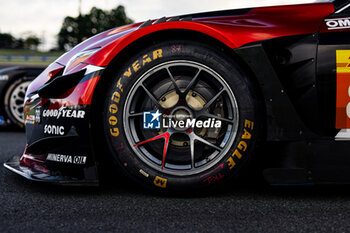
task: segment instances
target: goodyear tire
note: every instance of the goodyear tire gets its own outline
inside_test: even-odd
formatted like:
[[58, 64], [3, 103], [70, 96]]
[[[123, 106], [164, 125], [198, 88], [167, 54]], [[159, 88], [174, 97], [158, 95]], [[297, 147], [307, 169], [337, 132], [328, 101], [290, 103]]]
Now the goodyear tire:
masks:
[[4, 101], [4, 107], [6, 114], [12, 123], [17, 126], [21, 128], [23, 128], [25, 119], [24, 118], [24, 100], [26, 91], [28, 87], [32, 80], [32, 79], [24, 77], [22, 77], [15, 80], [15, 81], [10, 84], [6, 91]]
[[106, 97], [103, 120], [106, 139], [109, 150], [115, 161], [130, 178], [150, 188], [173, 190], [191, 190], [208, 187], [221, 183], [236, 175], [252, 156], [254, 148], [261, 126], [258, 113], [259, 106], [253, 84], [237, 64], [220, 50], [201, 43], [177, 40], [161, 43], [148, 47], [127, 61], [125, 66], [117, 73], [110, 86]]

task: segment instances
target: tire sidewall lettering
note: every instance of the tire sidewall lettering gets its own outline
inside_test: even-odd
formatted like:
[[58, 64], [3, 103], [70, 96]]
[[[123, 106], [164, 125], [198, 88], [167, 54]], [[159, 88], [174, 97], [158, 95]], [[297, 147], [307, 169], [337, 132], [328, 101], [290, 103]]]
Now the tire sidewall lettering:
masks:
[[163, 57], [163, 49], [156, 49], [151, 52], [144, 55], [141, 58], [137, 59], [130, 65], [126, 68], [118, 80], [116, 84], [116, 90], [112, 94], [110, 98], [110, 103], [108, 108], [109, 110], [109, 117], [108, 124], [110, 128], [109, 131], [111, 136], [116, 137], [120, 136], [120, 127], [118, 123], [119, 122], [118, 115], [118, 110], [122, 107], [119, 106], [120, 100], [123, 96], [125, 79], [129, 79], [130, 77], [135, 75], [138, 71], [146, 65], [151, 63], [154, 61], [159, 59]]
[[251, 142], [254, 137], [254, 121], [249, 120], [244, 118], [243, 123], [241, 123], [242, 133], [238, 136], [236, 138], [235, 146], [230, 150], [228, 158], [224, 157], [224, 161], [215, 169], [210, 173], [202, 177], [202, 183], [206, 183], [211, 184], [221, 180], [231, 173], [234, 169], [238, 168], [238, 166], [241, 162], [241, 161], [245, 160], [246, 154], [249, 153], [249, 149], [252, 147]]

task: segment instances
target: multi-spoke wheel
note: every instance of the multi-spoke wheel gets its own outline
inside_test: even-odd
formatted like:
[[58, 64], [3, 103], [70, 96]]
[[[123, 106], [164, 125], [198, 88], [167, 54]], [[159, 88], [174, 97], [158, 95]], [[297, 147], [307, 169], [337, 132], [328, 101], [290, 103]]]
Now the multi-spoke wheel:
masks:
[[24, 118], [24, 102], [25, 94], [29, 85], [32, 81], [25, 78], [21, 78], [12, 83], [7, 90], [5, 94], [5, 110], [8, 116], [12, 122], [13, 123], [23, 128], [25, 119]]
[[[133, 145], [132, 149], [139, 158], [151, 167], [161, 172], [180, 176], [196, 174], [206, 170], [212, 166], [227, 153], [236, 135], [239, 118], [237, 104], [233, 92], [221, 76], [205, 65], [188, 60], [175, 60], [162, 63], [148, 70], [131, 89], [126, 101], [126, 107], [124, 113], [124, 127], [129, 145]], [[143, 112], [159, 111], [160, 129], [144, 129]], [[209, 122], [209, 127], [196, 127], [196, 121]], [[185, 122], [182, 127], [177, 125], [181, 121]]]
[[156, 187], [180, 190], [211, 185], [218, 183], [236, 173], [248, 158], [254, 146], [256, 132], [260, 126], [256, 121], [257, 105], [252, 84], [231, 58], [227, 57], [218, 50], [202, 44], [182, 41], [173, 41], [148, 48], [131, 59], [117, 75], [107, 97], [104, 120], [107, 143], [112, 154], [116, 161], [130, 177], [144, 184]]

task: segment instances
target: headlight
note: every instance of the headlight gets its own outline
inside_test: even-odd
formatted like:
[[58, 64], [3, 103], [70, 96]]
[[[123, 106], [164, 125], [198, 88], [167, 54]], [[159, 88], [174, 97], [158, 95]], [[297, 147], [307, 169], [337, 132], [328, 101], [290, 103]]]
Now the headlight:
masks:
[[90, 56], [99, 50], [101, 48], [96, 48], [88, 50], [78, 53], [71, 58], [65, 68], [64, 73], [65, 73], [72, 69], [85, 60]]

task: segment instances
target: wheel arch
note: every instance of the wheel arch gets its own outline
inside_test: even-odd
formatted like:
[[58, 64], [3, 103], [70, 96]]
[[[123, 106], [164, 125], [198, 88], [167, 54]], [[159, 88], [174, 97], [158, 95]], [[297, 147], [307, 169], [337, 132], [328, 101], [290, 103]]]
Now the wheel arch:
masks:
[[[235, 63], [242, 68], [248, 78], [256, 84], [256, 88], [262, 96], [260, 88], [254, 73], [250, 66], [239, 56], [236, 53], [228, 43], [224, 43], [223, 41], [216, 38], [203, 32], [193, 30], [183, 29], [167, 29], [153, 32], [130, 43], [126, 47], [113, 57], [107, 65], [105, 70], [100, 79], [96, 87], [97, 92], [102, 89], [105, 83], [108, 83], [109, 78], [108, 77], [120, 67], [127, 59], [131, 57], [141, 49], [144, 47], [169, 40], [186, 40], [195, 42], [199, 42], [210, 45], [217, 48], [227, 56], [231, 58]], [[95, 91], [94, 94], [95, 97]]]

